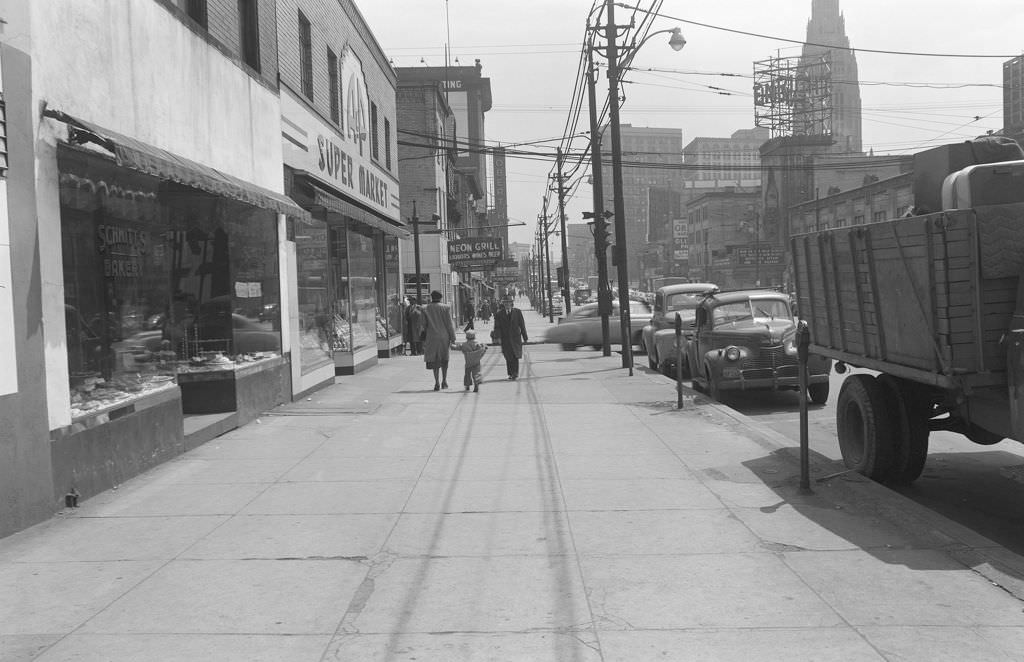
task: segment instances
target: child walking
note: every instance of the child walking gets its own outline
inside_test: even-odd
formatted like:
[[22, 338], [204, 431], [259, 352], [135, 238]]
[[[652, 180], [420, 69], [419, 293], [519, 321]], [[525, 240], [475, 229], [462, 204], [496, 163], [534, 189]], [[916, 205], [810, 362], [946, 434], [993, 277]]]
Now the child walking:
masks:
[[465, 361], [464, 384], [466, 392], [473, 386], [474, 392], [479, 392], [479, 386], [482, 380], [481, 367], [482, 358], [487, 349], [486, 345], [477, 342], [475, 331], [469, 330], [465, 332], [466, 341], [458, 347], [464, 355]]

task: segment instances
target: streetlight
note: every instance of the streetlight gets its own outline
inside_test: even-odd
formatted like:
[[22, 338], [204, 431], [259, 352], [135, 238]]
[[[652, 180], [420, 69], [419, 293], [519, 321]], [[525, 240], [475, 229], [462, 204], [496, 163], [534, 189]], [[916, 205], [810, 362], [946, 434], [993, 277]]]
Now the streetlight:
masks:
[[[629, 282], [627, 264], [625, 215], [622, 174], [622, 156], [619, 111], [619, 83], [620, 71], [618, 47], [616, 42], [618, 29], [614, 17], [615, 0], [606, 0], [607, 23], [605, 27], [606, 53], [608, 64], [610, 123], [613, 161], [612, 165], [616, 246], [614, 251], [619, 287], [620, 318], [623, 364], [629, 371], [629, 375], [633, 375], [633, 364], [629, 299]], [[686, 43], [679, 28], [651, 32], [635, 46], [625, 53], [627, 60], [631, 60], [643, 45], [651, 38], [659, 34], [672, 33], [668, 45], [675, 51], [680, 51]]]

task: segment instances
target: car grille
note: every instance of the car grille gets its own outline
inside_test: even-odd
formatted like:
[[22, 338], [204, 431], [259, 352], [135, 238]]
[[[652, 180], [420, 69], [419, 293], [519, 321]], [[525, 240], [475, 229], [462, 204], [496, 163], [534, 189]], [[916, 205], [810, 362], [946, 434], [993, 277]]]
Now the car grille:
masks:
[[798, 361], [796, 355], [787, 355], [782, 345], [770, 347], [760, 347], [756, 354], [749, 355], [742, 365], [745, 374], [749, 371], [766, 371], [766, 376], [770, 376], [776, 369], [780, 375], [785, 374], [784, 370], [792, 369], [795, 376]]

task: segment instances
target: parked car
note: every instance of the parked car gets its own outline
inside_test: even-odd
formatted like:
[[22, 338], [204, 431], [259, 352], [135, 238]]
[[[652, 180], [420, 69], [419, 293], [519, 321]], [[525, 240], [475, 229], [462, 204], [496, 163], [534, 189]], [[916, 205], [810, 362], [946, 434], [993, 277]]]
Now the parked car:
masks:
[[[564, 350], [574, 350], [581, 346], [592, 346], [599, 349], [602, 344], [601, 318], [599, 314], [597, 303], [589, 303], [573, 310], [570, 315], [557, 325], [548, 329], [545, 336], [546, 342], [560, 344]], [[630, 302], [630, 321], [631, 329], [630, 340], [633, 345], [639, 344], [643, 327], [649, 322], [651, 309], [644, 302]], [[609, 316], [609, 332], [610, 344], [621, 344], [621, 323], [618, 303], [616, 301]]]
[[[694, 334], [687, 346], [687, 359], [694, 386], [719, 400], [723, 392], [730, 390], [797, 390], [799, 386], [798, 361], [795, 340], [796, 323], [787, 294], [771, 290], [748, 290], [710, 294], [702, 298], [696, 309]], [[815, 404], [825, 404], [829, 394], [830, 359], [811, 354], [809, 360], [808, 396]]]
[[[643, 327], [642, 336], [642, 347], [647, 352], [649, 365], [652, 369], [664, 371], [668, 376], [674, 376], [676, 364], [675, 331], [675, 318], [677, 314], [681, 316], [683, 324], [683, 337], [687, 342], [693, 335], [696, 310], [702, 293], [718, 290], [716, 285], [708, 283], [687, 283], [662, 286], [654, 294], [653, 313], [648, 324]], [[690, 377], [685, 368], [684, 360], [684, 377]], [[685, 343], [682, 351], [685, 356]]]

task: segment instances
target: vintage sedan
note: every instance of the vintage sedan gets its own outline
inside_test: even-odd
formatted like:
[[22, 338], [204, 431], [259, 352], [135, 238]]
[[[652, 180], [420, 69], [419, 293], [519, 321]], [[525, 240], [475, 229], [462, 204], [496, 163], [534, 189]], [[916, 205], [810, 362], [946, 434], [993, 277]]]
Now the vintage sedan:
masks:
[[[694, 335], [688, 344], [687, 355], [695, 389], [707, 391], [715, 400], [728, 390], [797, 390], [799, 386], [798, 359], [795, 343], [796, 321], [792, 314], [790, 297], [786, 294], [771, 290], [748, 290], [708, 294], [696, 308]], [[811, 354], [809, 361], [808, 397], [816, 404], [825, 404], [829, 394], [830, 359]]]
[[[674, 377], [676, 360], [675, 335], [675, 318], [677, 314], [681, 317], [683, 325], [683, 335], [685, 340], [693, 336], [695, 313], [701, 294], [718, 289], [713, 283], [687, 283], [663, 286], [654, 293], [653, 313], [648, 324], [642, 329], [642, 348], [647, 352], [649, 365], [653, 370], [660, 370]], [[686, 361], [683, 361], [684, 377], [689, 377]], [[685, 356], [685, 343], [683, 349]]]
[[[573, 310], [567, 318], [560, 320], [558, 325], [548, 328], [545, 334], [545, 342], [560, 344], [564, 350], [574, 350], [581, 346], [601, 347], [602, 341], [601, 319], [597, 303], [589, 303]], [[639, 344], [643, 327], [650, 320], [651, 310], [645, 303], [633, 301], [630, 306], [631, 345]], [[621, 326], [618, 302], [615, 302], [609, 320], [609, 342], [614, 345], [621, 344]]]

